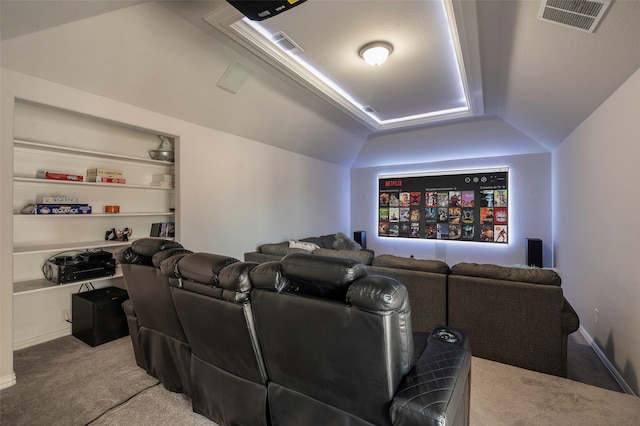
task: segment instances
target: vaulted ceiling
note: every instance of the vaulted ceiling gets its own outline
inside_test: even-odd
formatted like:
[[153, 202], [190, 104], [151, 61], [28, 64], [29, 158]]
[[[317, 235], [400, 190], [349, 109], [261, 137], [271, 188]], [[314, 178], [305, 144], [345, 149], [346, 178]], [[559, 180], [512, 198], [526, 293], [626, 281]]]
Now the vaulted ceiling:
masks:
[[[459, 48], [471, 114], [396, 127], [377, 126], [288, 70], [286, 66], [241, 41], [223, 26], [238, 19], [237, 11], [223, 1], [171, 1], [149, 2], [115, 1], [35, 1], [1, 0], [3, 54], [3, 66], [76, 86], [87, 89], [76, 73], [66, 81], [62, 71], [49, 70], [37, 59], [19, 56], [37, 55], [39, 44], [29, 35], [77, 22], [79, 32], [93, 27], [87, 22], [105, 17], [131, 20], [128, 24], [142, 27], [154, 24], [143, 20], [162, 16], [165, 31], [177, 37], [191, 32], [186, 25], [201, 33], [188, 41], [207, 38], [230, 51], [229, 60], [249, 66], [252, 76], [301, 107], [293, 113], [299, 121], [309, 120], [309, 127], [315, 127], [314, 115], [340, 129], [337, 137], [323, 132], [310, 132], [303, 137], [283, 138], [282, 129], [258, 120], [255, 128], [229, 116], [215, 124], [209, 116], [183, 118], [345, 166], [358, 167], [476, 157], [547, 152], [557, 146], [640, 66], [640, 1], [613, 1], [593, 34], [538, 20], [541, 0], [464, 0], [451, 2]], [[448, 41], [433, 37], [426, 15], [409, 19], [417, 1], [311, 0], [263, 23], [272, 30], [282, 29], [302, 46], [317, 67], [352, 72], [353, 81], [343, 80], [345, 86], [356, 86], [365, 103], [381, 110], [381, 114], [415, 104], [457, 105], [459, 95], [442, 78], [442, 44]], [[377, 38], [390, 39], [395, 48], [388, 63], [373, 70], [365, 69], [356, 53], [362, 43]], [[219, 106], [195, 99], [188, 108], [216, 111]], [[358, 13], [358, 18], [332, 19], [331, 12]], [[134, 8], [154, 9], [154, 13], [127, 13]], [[425, 6], [441, 8], [441, 1], [427, 0]], [[273, 97], [257, 90], [252, 99]], [[261, 109], [275, 121], [277, 110]], [[181, 112], [162, 111], [179, 117]], [[200, 67], [202, 62], [182, 65]], [[117, 90], [110, 89], [113, 97], [118, 98]], [[437, 40], [440, 46], [427, 46]], [[253, 90], [249, 84], [241, 90]], [[233, 99], [227, 109], [233, 111]], [[157, 12], [158, 4], [165, 12]]]

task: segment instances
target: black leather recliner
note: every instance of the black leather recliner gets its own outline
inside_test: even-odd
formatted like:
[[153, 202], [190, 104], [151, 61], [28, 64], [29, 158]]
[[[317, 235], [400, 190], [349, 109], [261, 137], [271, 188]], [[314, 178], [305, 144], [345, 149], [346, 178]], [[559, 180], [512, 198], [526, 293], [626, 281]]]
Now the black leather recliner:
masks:
[[321, 425], [378, 426], [469, 425], [471, 343], [463, 330], [440, 326], [432, 333], [412, 333], [410, 307], [406, 287], [392, 278], [369, 275], [363, 265], [354, 260], [294, 253], [281, 260], [258, 265], [215, 254], [191, 253], [181, 248], [154, 247], [137, 241], [119, 255], [133, 302], [126, 314], [137, 328], [139, 351], [146, 370], [161, 379], [168, 389], [177, 390], [179, 383], [192, 401], [193, 409], [223, 426], [312, 426]]
[[130, 301], [123, 304], [127, 318], [137, 364], [153, 376], [159, 379], [167, 390], [190, 394], [190, 361], [191, 351], [175, 309], [168, 283], [168, 279], [159, 268], [161, 262], [171, 257], [178, 258], [192, 252], [185, 249], [177, 242], [162, 239], [144, 238], [132, 242], [130, 246], [117, 252], [115, 256], [121, 266]]
[[395, 279], [379, 276], [367, 276], [365, 266], [354, 260], [292, 253], [279, 262], [267, 262], [252, 268], [250, 275], [254, 287], [251, 297], [257, 333], [269, 377], [268, 396], [270, 417], [273, 426], [340, 425], [360, 426], [369, 425], [469, 425], [470, 370], [471, 354], [469, 341], [464, 331], [443, 327], [439, 328], [430, 336], [418, 332], [415, 354], [407, 289]]
[[222, 425], [239, 425], [264, 426], [268, 425], [267, 402], [267, 377], [259, 344], [256, 337], [249, 295], [252, 288], [249, 273], [257, 264], [241, 262], [234, 258], [208, 253], [194, 253], [175, 261], [173, 257], [162, 263], [161, 268], [168, 276], [180, 278], [170, 279], [171, 289], [179, 317], [192, 350], [191, 365], [191, 394], [193, 410]]

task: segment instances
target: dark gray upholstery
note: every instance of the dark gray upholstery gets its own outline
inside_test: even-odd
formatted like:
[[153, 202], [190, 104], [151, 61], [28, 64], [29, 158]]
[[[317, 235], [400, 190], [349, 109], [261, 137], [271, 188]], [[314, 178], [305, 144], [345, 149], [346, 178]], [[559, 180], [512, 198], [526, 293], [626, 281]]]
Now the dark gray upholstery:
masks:
[[[408, 290], [411, 307], [412, 327], [414, 332], [430, 332], [438, 323], [465, 329], [473, 333], [474, 355], [532, 370], [566, 377], [567, 349], [567, 337], [579, 328], [579, 317], [564, 296], [561, 286], [561, 277], [552, 269], [519, 266], [507, 267], [493, 264], [459, 263], [451, 267], [444, 262], [432, 259], [420, 259], [383, 254], [374, 257], [370, 264], [365, 265], [368, 273], [390, 277], [403, 283]], [[266, 262], [280, 259], [282, 255], [254, 252], [245, 254], [245, 258], [257, 262]], [[285, 242], [278, 246], [281, 251], [300, 249], [289, 249]], [[312, 254], [317, 255], [324, 251], [317, 249]], [[340, 254], [335, 250], [329, 250], [335, 256]]]
[[490, 265], [464, 263], [452, 266], [452, 272], [448, 279], [448, 325], [465, 329], [473, 339], [475, 356], [509, 364], [532, 370], [563, 377], [567, 376], [567, 339], [569, 334], [577, 330], [579, 326], [578, 316], [563, 295], [560, 278], [555, 271], [542, 269], [528, 269]]
[[[268, 385], [269, 407], [273, 425], [389, 425], [393, 423], [410, 425], [451, 424], [461, 417], [455, 418], [453, 399], [465, 392], [470, 372], [470, 350], [465, 336], [463, 346], [446, 346], [445, 351], [432, 344], [430, 355], [422, 353], [428, 359], [413, 367], [414, 349], [409, 300], [406, 288], [395, 279], [367, 274], [365, 267], [357, 261], [306, 254], [290, 254], [280, 262], [268, 262], [255, 267], [250, 273], [255, 288], [251, 293], [257, 331], [270, 381]], [[448, 388], [442, 388], [441, 366], [433, 364], [434, 357], [452, 368], [448, 371], [456, 380], [447, 382]], [[442, 404], [436, 407], [428, 398], [439, 391]], [[392, 402], [399, 386], [406, 396], [397, 400], [391, 413]], [[462, 424], [468, 424], [468, 408], [461, 410]], [[425, 392], [407, 397], [418, 384]], [[455, 361], [451, 361], [449, 353], [454, 354]]]
[[412, 326], [414, 331], [419, 332], [430, 332], [437, 324], [446, 324], [447, 318], [447, 280], [448, 274], [436, 272], [414, 270], [383, 266], [367, 265], [367, 270], [369, 274], [374, 274], [386, 276], [397, 280], [403, 283], [409, 292], [412, 315]]
[[[457, 342], [443, 342], [426, 333], [412, 333], [410, 304], [406, 287], [392, 278], [368, 274], [365, 266], [356, 260], [297, 253], [278, 261], [257, 264], [209, 253], [191, 253], [177, 247], [154, 252], [145, 241], [144, 255], [131, 248], [120, 253], [119, 258], [135, 262], [123, 264], [135, 293], [147, 296], [134, 298], [124, 306], [131, 329], [134, 352], [141, 355], [139, 363], [175, 388], [176, 379], [182, 379], [183, 391], [190, 395], [193, 409], [223, 426], [408, 425], [469, 425], [470, 345], [464, 330], [444, 329], [458, 337]], [[169, 333], [182, 329], [183, 337], [169, 337]], [[173, 303], [167, 304], [166, 289]], [[185, 366], [184, 348], [189, 356]]]
[[127, 299], [122, 305], [127, 321], [133, 348], [136, 364], [140, 367], [146, 370], [146, 366], [140, 344], [139, 332], [140, 324], [137, 317], [131, 300]]
[[[362, 249], [360, 245], [347, 236], [339, 232], [336, 234], [329, 234], [316, 237], [311, 237], [303, 238], [297, 241], [314, 244], [318, 247], [311, 251], [314, 254], [325, 256], [342, 257], [357, 260], [366, 265], [371, 264], [375, 253], [372, 250]], [[244, 254], [244, 260], [259, 263], [276, 260], [281, 260], [284, 256], [297, 253], [309, 253], [309, 250], [295, 247], [290, 247], [290, 240], [278, 243], [264, 244], [257, 247], [257, 250], [253, 252], [248, 252]]]
[[190, 394], [189, 384], [191, 351], [176, 312], [167, 279], [161, 272], [158, 266], [161, 261], [173, 256], [182, 256], [191, 251], [186, 250], [178, 243], [168, 240], [145, 238], [133, 242], [130, 246], [117, 252], [116, 257], [122, 268], [123, 276], [132, 306], [125, 305], [131, 337], [134, 341], [134, 352], [137, 347], [136, 360], [151, 375], [159, 379], [167, 390]]
[[524, 282], [545, 285], [552, 285], [561, 286], [561, 279], [557, 272], [551, 269], [524, 267], [508, 267], [492, 264], [482, 264], [461, 262], [452, 267], [452, 274], [495, 279], [502, 280]]
[[[451, 327], [438, 326], [428, 338], [426, 349], [420, 353], [411, 371], [402, 381], [391, 404], [391, 419], [394, 426], [408, 426], [421, 424], [430, 425], [468, 425], [470, 416], [470, 394], [471, 374], [470, 342], [465, 331]], [[438, 336], [438, 331], [444, 331], [444, 338], [452, 337], [458, 341], [441, 340]]]
[[[373, 250], [351, 250], [315, 249], [313, 255], [331, 256], [357, 260], [364, 264], [369, 274], [381, 275], [393, 278], [403, 283], [409, 292], [412, 312], [412, 325], [414, 331], [429, 332], [438, 324], [446, 324], [447, 318], [447, 278], [450, 272], [449, 266], [444, 262], [433, 260], [426, 260], [387, 255], [373, 256]], [[265, 244], [260, 246], [257, 251], [244, 254], [245, 261], [260, 263], [281, 260], [288, 254], [305, 253], [303, 249], [289, 248], [287, 241], [279, 244]], [[316, 242], [324, 236], [308, 242]]]
[[383, 254], [375, 257], [372, 261], [372, 266], [393, 268], [409, 270], [429, 272], [442, 274], [446, 274], [450, 273], [450, 268], [445, 262], [431, 259], [418, 259], [411, 257], [405, 257]]
[[255, 331], [249, 295], [252, 289], [249, 273], [257, 264], [241, 262], [234, 258], [206, 253], [195, 253], [181, 258], [178, 262], [166, 261], [160, 268], [175, 278], [170, 278], [171, 289], [179, 317], [192, 350], [191, 376], [191, 394], [193, 410], [222, 425], [253, 425], [258, 426], [267, 424], [267, 377]]

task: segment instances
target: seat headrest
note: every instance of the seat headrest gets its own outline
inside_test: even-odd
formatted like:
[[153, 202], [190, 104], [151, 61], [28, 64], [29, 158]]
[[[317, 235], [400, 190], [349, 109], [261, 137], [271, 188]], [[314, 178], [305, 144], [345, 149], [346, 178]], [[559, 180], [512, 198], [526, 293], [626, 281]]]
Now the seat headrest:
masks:
[[270, 290], [274, 290], [280, 292], [286, 290], [290, 285], [290, 281], [282, 275], [282, 263], [279, 261], [270, 261], [259, 264], [250, 271], [250, 278], [255, 289], [258, 288]]
[[154, 238], [142, 238], [132, 242], [131, 247], [133, 252], [140, 255], [145, 256], [151, 257], [158, 252], [161, 251], [172, 248], [182, 248], [183, 246], [179, 243], [174, 241], [162, 239]]
[[169, 249], [160, 251], [153, 255], [152, 260], [153, 265], [159, 268], [162, 262], [167, 259], [173, 256], [180, 255], [189, 254], [193, 252], [183, 248], [171, 248]]
[[367, 275], [366, 266], [357, 260], [301, 253], [293, 253], [282, 258], [282, 275], [292, 281], [303, 283], [307, 286], [318, 288], [322, 294], [327, 290], [346, 288], [354, 281]]
[[228, 256], [200, 252], [188, 254], [180, 259], [176, 266], [177, 272], [181, 278], [209, 285], [219, 285], [219, 275], [222, 270], [229, 265], [239, 262], [239, 260]]
[[219, 274], [219, 285], [226, 290], [245, 293], [250, 291], [253, 286], [250, 277], [250, 273], [257, 265], [257, 263], [249, 262], [237, 262], [224, 267]]
[[154, 266], [159, 267], [159, 262], [154, 264], [152, 257], [158, 253], [170, 249], [183, 249], [182, 245], [173, 241], [155, 238], [144, 238], [133, 241], [131, 245], [115, 252], [114, 255], [117, 261], [121, 264], [137, 264], [141, 265]]
[[369, 275], [356, 281], [349, 288], [347, 295], [347, 301], [352, 305], [368, 311], [377, 312], [402, 311], [407, 310], [409, 297], [406, 287], [401, 283], [395, 279], [388, 277], [376, 275]]
[[[169, 256], [160, 263], [158, 267], [163, 275], [170, 278], [181, 278], [177, 265], [182, 258], [192, 253], [193, 252], [186, 252], [184, 253], [174, 254]], [[179, 248], [175, 250], [180, 250]]]

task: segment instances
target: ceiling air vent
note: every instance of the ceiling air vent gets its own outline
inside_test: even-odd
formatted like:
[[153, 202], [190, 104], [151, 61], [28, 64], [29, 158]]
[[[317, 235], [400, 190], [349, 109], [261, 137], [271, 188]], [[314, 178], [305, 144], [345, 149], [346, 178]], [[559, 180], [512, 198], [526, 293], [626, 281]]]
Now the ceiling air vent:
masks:
[[365, 112], [369, 114], [377, 114], [378, 112], [373, 107], [369, 106], [363, 106], [362, 109]]
[[610, 3], [609, 0], [596, 1], [578, 0], [546, 0], [542, 2], [538, 15], [538, 18], [545, 21], [572, 28], [585, 32], [593, 33], [596, 27], [603, 16]]
[[293, 54], [299, 54], [305, 51], [298, 45], [288, 36], [284, 32], [280, 31], [272, 36], [272, 41], [281, 49], [286, 52]]

